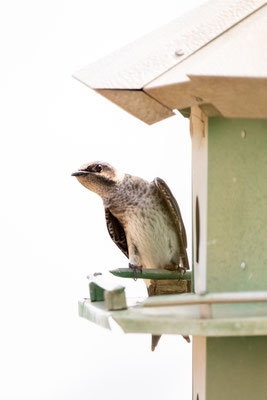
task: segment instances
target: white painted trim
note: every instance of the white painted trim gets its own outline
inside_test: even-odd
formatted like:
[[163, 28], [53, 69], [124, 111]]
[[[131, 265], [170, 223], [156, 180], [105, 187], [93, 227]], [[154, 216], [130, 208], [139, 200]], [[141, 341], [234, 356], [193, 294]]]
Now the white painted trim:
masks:
[[[208, 119], [202, 112], [198, 106], [191, 107], [190, 128], [192, 140], [192, 186], [193, 206], [193, 231], [194, 265], [194, 285], [195, 293], [202, 294], [206, 292], [206, 275], [207, 253], [207, 205], [208, 161]], [[196, 225], [196, 201], [197, 197], [199, 202], [200, 220], [200, 230], [199, 253], [199, 262], [197, 262], [197, 248]]]

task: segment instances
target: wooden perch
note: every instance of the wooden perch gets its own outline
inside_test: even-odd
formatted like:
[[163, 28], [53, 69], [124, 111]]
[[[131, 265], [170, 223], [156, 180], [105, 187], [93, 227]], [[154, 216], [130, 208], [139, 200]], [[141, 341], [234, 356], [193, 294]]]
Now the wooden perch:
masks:
[[112, 270], [111, 269], [110, 273], [116, 276], [123, 278], [149, 279], [158, 280], [180, 280], [191, 281], [191, 271], [188, 271], [183, 274], [178, 273], [180, 272], [175, 271], [171, 271], [164, 269], [143, 269], [142, 272], [138, 272], [134, 273], [130, 268], [120, 268]]

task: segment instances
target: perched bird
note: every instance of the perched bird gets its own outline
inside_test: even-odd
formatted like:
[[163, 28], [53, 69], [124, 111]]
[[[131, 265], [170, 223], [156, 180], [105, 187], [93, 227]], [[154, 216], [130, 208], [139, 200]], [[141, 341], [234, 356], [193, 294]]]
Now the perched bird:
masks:
[[[96, 161], [85, 164], [72, 174], [83, 186], [99, 195], [103, 201], [108, 232], [115, 243], [129, 259], [129, 267], [136, 271], [145, 268], [164, 268], [183, 272], [189, 268], [186, 250], [187, 244], [186, 234], [179, 207], [167, 184], [161, 178], [156, 178], [151, 182], [129, 174], [121, 173], [109, 164], [105, 162]], [[155, 336], [152, 342], [152, 349], [154, 349], [159, 338]]]

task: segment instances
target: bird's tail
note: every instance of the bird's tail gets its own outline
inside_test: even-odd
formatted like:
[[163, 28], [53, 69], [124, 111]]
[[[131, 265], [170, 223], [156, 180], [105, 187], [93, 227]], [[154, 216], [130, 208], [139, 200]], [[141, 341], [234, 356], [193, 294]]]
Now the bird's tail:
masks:
[[[165, 293], [168, 293], [166, 284], [167, 282], [169, 286], [172, 282], [167, 280], [162, 282], [165, 282], [164, 290], [162, 290], [161, 286], [158, 286], [158, 281], [154, 280], [145, 280], [149, 297]], [[151, 350], [154, 351], [157, 346], [159, 341], [161, 337], [161, 335], [152, 335], [151, 344]], [[190, 292], [190, 282], [186, 282], [186, 292]], [[183, 336], [183, 337], [189, 344], [191, 341], [189, 336]], [[176, 291], [172, 293], [177, 293], [177, 291]]]
[[[161, 335], [152, 335], [151, 347], [151, 351], [154, 351], [157, 346], [159, 341], [161, 337]], [[183, 336], [183, 338], [188, 342], [186, 343], [191, 343], [190, 337], [188, 336]]]
[[154, 351], [161, 337], [161, 335], [152, 335], [151, 347], [151, 351]]

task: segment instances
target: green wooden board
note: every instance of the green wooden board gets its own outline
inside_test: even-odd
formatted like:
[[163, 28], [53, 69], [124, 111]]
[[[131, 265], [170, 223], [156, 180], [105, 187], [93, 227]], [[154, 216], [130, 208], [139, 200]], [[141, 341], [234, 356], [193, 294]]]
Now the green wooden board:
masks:
[[207, 361], [206, 384], [206, 400], [228, 400], [232, 399], [241, 400], [266, 400], [267, 396], [267, 336], [261, 336], [255, 337], [247, 336], [249, 337], [213, 338], [207, 338]]
[[207, 319], [201, 318], [201, 306], [197, 305], [186, 305], [167, 307], [143, 307], [139, 298], [139, 304], [132, 306], [126, 310], [116, 311], [106, 311], [103, 302], [92, 302], [89, 300], [83, 300], [79, 302], [79, 315], [103, 327], [111, 329], [110, 317], [127, 333], [179, 334], [186, 335], [215, 336], [267, 335], [267, 303], [223, 304], [215, 304], [211, 306], [212, 318]]
[[208, 127], [208, 230], [207, 257], [207, 290], [213, 292], [255, 290], [263, 290], [267, 288], [267, 140], [267, 120], [261, 119], [230, 119], [215, 117], [217, 118], [209, 118]]

